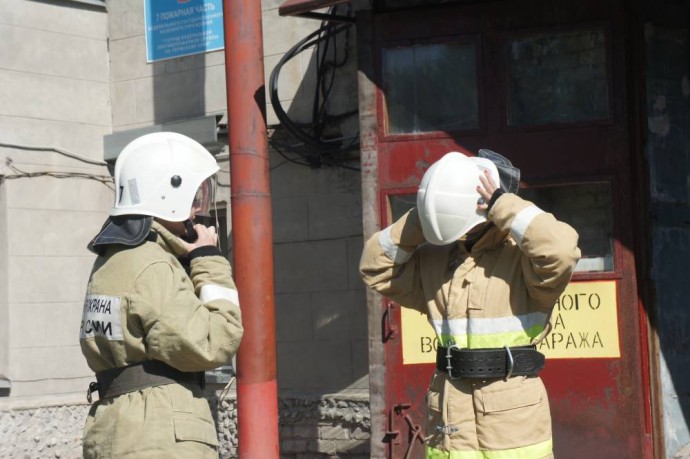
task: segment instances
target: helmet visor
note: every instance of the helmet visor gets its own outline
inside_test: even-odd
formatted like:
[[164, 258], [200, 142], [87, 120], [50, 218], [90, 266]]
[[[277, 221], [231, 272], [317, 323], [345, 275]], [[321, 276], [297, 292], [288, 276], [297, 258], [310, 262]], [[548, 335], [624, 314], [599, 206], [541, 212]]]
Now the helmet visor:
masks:
[[192, 204], [192, 215], [209, 215], [211, 207], [214, 201], [215, 187], [215, 182], [211, 176], [210, 178], [205, 179], [196, 191]]

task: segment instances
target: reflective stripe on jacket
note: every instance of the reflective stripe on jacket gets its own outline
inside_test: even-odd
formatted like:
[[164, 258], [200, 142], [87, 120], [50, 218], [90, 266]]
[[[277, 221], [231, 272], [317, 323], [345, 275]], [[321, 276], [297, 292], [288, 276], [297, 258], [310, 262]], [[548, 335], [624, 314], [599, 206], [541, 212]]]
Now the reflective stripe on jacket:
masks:
[[[489, 214], [490, 226], [468, 252], [463, 241], [445, 246], [425, 244], [416, 209], [410, 211], [389, 227], [373, 235], [366, 243], [360, 263], [361, 278], [371, 287], [401, 305], [427, 314], [441, 345], [446, 345], [452, 340], [463, 348], [494, 348], [538, 343], [549, 332], [548, 319], [555, 302], [567, 285], [580, 255], [577, 245], [578, 235], [571, 227], [514, 194], [505, 193], [495, 202]], [[429, 413], [425, 434], [430, 437], [427, 443], [427, 458], [490, 458], [513, 459], [550, 457], [551, 451], [551, 423], [546, 393], [540, 377], [515, 377], [508, 380], [450, 380], [445, 374], [435, 373], [427, 398]]]
[[[177, 259], [186, 252], [178, 238], [154, 221], [152, 229], [157, 235], [156, 242], [147, 241], [133, 249], [115, 245], [109, 246], [103, 256], [97, 258], [89, 280], [80, 334], [81, 348], [90, 368], [94, 371], [127, 366], [144, 360], [156, 359], [188, 373], [209, 370], [229, 363], [238, 348], [243, 333], [238, 297], [228, 261], [216, 250], [197, 249], [199, 256], [190, 256], [189, 275]], [[216, 457], [217, 433], [208, 402], [202, 395], [200, 388], [187, 388], [177, 383], [129, 393], [94, 403], [86, 423], [83, 443], [84, 457]]]

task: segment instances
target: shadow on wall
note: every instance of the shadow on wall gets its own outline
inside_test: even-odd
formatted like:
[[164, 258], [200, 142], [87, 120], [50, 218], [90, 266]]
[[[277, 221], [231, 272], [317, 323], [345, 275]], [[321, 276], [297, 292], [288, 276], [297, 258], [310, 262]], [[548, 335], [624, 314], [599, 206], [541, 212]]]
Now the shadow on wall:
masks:
[[151, 64], [153, 68], [153, 96], [154, 124], [160, 124], [168, 122], [204, 116], [206, 105], [205, 101], [206, 61], [207, 54], [196, 54], [163, 61], [158, 61]]
[[[275, 254], [276, 307], [278, 322], [279, 380], [282, 390], [335, 391], [353, 387], [368, 374], [366, 345], [352, 344], [366, 339], [366, 305], [363, 285], [358, 274], [358, 263], [362, 248], [361, 195], [357, 153], [358, 137], [356, 65], [354, 29], [348, 26], [330, 24], [318, 30], [285, 54], [294, 58], [281, 61], [273, 73], [269, 86], [273, 108], [281, 124], [272, 127], [270, 135]], [[295, 68], [307, 68], [289, 103], [278, 99], [289, 95], [290, 76]], [[287, 22], [293, 18], [282, 18]]]
[[[281, 393], [281, 453], [287, 458], [306, 453], [317, 456], [368, 457], [369, 441], [367, 310], [364, 286], [357, 273], [362, 247], [361, 181], [358, 169], [358, 115], [357, 68], [354, 27], [341, 24], [325, 24], [314, 21], [314, 27], [324, 26], [286, 52], [267, 83], [273, 110], [281, 124], [270, 127], [269, 137], [273, 212], [278, 371], [278, 380]], [[347, 7], [331, 8], [331, 13], [348, 14]], [[281, 18], [288, 28], [295, 18]], [[303, 74], [300, 69], [306, 69], [298, 83], [290, 77]]]
[[[104, 9], [104, 5], [99, 5], [97, 0], [93, 0], [93, 5], [88, 2], [79, 2], [76, 6], [74, 0], [29, 0], [38, 3], [47, 3], [53, 5], [57, 4], [62, 7], [84, 10], [103, 11]], [[103, 0], [102, 4], [105, 4], [105, 0]]]

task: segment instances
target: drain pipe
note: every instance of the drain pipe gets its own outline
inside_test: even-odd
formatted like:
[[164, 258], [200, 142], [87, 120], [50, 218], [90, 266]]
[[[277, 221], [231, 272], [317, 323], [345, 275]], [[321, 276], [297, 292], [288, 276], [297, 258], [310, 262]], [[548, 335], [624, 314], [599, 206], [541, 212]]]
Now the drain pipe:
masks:
[[273, 263], [273, 241], [267, 140], [261, 2], [254, 0], [224, 0], [225, 61], [231, 186], [231, 200], [234, 266], [234, 276], [238, 290], [243, 317], [244, 335], [237, 357], [238, 456], [244, 458], [279, 459], [279, 449]]

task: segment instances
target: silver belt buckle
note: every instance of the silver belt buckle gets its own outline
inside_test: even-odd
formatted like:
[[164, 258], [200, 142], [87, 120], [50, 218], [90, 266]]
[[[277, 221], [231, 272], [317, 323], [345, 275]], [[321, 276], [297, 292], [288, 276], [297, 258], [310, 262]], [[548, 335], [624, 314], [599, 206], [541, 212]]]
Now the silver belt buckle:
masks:
[[506, 351], [507, 355], [507, 359], [509, 366], [505, 379], [506, 382], [512, 375], [514, 368], [514, 359], [512, 353], [510, 349], [511, 348], [506, 345], [504, 347]]
[[454, 349], [460, 350], [463, 349], [452, 341], [450, 341], [446, 350], [446, 360], [447, 364], [446, 368], [449, 379], [454, 380], [460, 379], [462, 376], [454, 376], [452, 373], [452, 363], [451, 359], [452, 357], [451, 350]]

